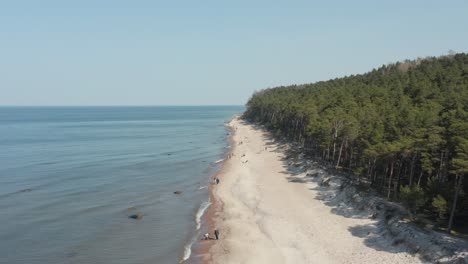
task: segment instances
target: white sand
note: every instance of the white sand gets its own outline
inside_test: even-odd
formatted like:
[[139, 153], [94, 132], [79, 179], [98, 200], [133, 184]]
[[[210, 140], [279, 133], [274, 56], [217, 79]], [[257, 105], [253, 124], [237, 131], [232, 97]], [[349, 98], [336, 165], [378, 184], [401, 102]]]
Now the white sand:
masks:
[[[231, 121], [230, 125], [238, 128], [234, 136], [235, 145], [234, 150], [235, 156], [227, 161], [220, 177], [221, 181], [214, 191], [214, 196], [222, 205], [222, 210], [215, 215], [216, 226], [220, 231], [221, 240], [215, 242], [208, 252], [212, 263], [253, 263], [257, 264], [294, 263], [421, 263], [417, 257], [404, 253], [392, 253], [391, 249], [379, 251], [365, 244], [365, 237], [355, 236], [350, 232], [350, 228], [373, 223], [371, 219], [356, 219], [344, 217], [331, 212], [331, 208], [316, 198], [317, 192], [309, 189], [315, 187], [316, 183], [296, 183], [287, 181], [288, 174], [281, 159], [285, 155], [274, 145], [269, 145], [266, 152], [267, 134], [243, 123], [238, 119]], [[242, 146], [237, 144], [243, 140]]]

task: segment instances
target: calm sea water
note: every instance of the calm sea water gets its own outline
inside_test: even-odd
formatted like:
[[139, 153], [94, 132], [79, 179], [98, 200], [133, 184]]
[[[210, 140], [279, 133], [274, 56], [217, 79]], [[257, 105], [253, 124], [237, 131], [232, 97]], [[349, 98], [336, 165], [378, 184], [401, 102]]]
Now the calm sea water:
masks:
[[[242, 111], [242, 107], [2, 107], [0, 111], [0, 208], [1, 212], [0, 237], [0, 263], [18, 264], [33, 263], [178, 263], [184, 255], [184, 247], [196, 234], [197, 224], [196, 219], [208, 198], [208, 185], [210, 176], [216, 171], [216, 161], [222, 158], [228, 146], [227, 133], [224, 122]], [[145, 216], [140, 220], [128, 219], [129, 215], [140, 212]], [[177, 190], [183, 191], [182, 195], [172, 194]]]

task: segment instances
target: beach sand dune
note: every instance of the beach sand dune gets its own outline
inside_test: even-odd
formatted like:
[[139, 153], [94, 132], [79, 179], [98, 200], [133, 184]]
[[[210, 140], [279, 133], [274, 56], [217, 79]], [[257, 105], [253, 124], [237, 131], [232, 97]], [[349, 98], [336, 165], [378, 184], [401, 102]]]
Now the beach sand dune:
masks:
[[[219, 210], [213, 214], [214, 225], [220, 230], [221, 240], [211, 243], [205, 258], [206, 263], [270, 263], [417, 263], [421, 262], [418, 258], [407, 253], [394, 250], [378, 250], [365, 242], [365, 235], [352, 234], [351, 229], [364, 225], [372, 224], [372, 219], [349, 218], [332, 213], [330, 208], [317, 198], [316, 183], [296, 183], [288, 181], [290, 174], [284, 166], [284, 153], [268, 138], [268, 134], [245, 123], [239, 119], [233, 119], [230, 124], [235, 132], [233, 136], [233, 150], [234, 156], [226, 161], [219, 177], [222, 181], [213, 190], [213, 196]], [[385, 248], [385, 243], [376, 238], [375, 243], [382, 243], [378, 248]]]

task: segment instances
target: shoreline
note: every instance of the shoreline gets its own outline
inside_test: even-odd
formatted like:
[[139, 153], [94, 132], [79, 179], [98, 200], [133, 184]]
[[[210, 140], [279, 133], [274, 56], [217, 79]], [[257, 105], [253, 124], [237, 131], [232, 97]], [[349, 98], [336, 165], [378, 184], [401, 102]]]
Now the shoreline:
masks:
[[[239, 119], [239, 114], [225, 123], [225, 125], [229, 132], [228, 140], [230, 148], [224, 153], [224, 157], [221, 162], [219, 170], [211, 176], [208, 185], [209, 200], [210, 204], [201, 218], [201, 226], [199, 230], [206, 230], [212, 237], [212, 233], [216, 226], [216, 217], [222, 210], [223, 206], [222, 201], [216, 198], [215, 194], [216, 186], [218, 185], [212, 184], [211, 180], [216, 177], [220, 179], [220, 184], [222, 184], [222, 176], [227, 169], [228, 156], [234, 152], [235, 147], [234, 135], [235, 131], [230, 124], [234, 119]], [[180, 262], [183, 263], [192, 263], [196, 264], [207, 263], [211, 263], [211, 256], [209, 252], [216, 240], [210, 240], [206, 241], [201, 239], [201, 237], [197, 237], [192, 246], [191, 254], [187, 260]], [[201, 232], [201, 236], [206, 232]]]

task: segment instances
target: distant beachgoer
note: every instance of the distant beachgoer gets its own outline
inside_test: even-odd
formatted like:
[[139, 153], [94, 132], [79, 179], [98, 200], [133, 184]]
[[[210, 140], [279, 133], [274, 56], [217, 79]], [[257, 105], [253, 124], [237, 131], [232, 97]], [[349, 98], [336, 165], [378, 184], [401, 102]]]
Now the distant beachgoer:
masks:
[[219, 232], [216, 228], [214, 231], [215, 239], [218, 240], [219, 240]]
[[209, 233], [205, 233], [204, 236], [204, 240], [209, 240], [210, 236], [209, 238]]
[[216, 185], [217, 184], [219, 184], [219, 178], [215, 178]]

